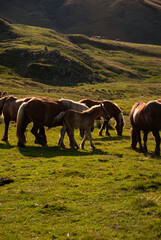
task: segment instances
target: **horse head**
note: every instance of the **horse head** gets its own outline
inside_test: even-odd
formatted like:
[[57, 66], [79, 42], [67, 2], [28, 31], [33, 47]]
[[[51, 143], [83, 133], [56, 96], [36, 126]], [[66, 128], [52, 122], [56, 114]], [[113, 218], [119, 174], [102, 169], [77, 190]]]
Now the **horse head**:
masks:
[[123, 129], [124, 125], [124, 119], [122, 114], [120, 111], [120, 114], [118, 116], [118, 121], [116, 123], [115, 127], [117, 134], [117, 135], [122, 136]]

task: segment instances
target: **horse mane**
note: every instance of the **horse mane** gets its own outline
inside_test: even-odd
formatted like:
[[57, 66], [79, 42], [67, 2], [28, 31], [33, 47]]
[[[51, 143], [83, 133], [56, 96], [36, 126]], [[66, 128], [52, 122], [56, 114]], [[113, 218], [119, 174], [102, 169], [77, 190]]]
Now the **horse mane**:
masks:
[[130, 119], [132, 126], [133, 124], [133, 115], [135, 110], [138, 106], [142, 105], [141, 109], [139, 110], [142, 110], [145, 106], [146, 104], [143, 102], [136, 102], [132, 107], [130, 114]]
[[120, 108], [117, 104], [112, 102], [108, 100], [103, 100], [102, 103], [105, 103], [109, 105], [108, 107], [110, 107], [108, 108], [115, 107], [120, 113], [121, 111], [121, 109]]
[[83, 103], [82, 103], [75, 101], [67, 99], [60, 99], [59, 102], [61, 102], [63, 106], [64, 106], [69, 109], [72, 109], [78, 111], [82, 111], [88, 109], [88, 107]]
[[83, 111], [83, 113], [85, 112], [88, 113], [86, 112], [91, 112], [95, 110], [97, 108], [101, 106], [101, 104], [97, 104], [99, 105], [95, 105]]
[[143, 102], [137, 102], [132, 106], [131, 113], [132, 115], [134, 111], [139, 105], [144, 105], [142, 107], [146, 106], [145, 105], [145, 103]]

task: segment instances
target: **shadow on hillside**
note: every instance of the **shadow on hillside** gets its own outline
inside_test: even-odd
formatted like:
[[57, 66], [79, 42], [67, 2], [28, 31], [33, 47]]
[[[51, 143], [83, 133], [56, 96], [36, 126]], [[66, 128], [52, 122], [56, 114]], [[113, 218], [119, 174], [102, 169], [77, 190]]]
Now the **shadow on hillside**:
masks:
[[48, 146], [40, 147], [42, 146], [25, 146], [25, 148], [19, 148], [19, 152], [24, 156], [31, 157], [41, 157], [48, 158], [60, 156], [80, 156], [97, 155], [103, 155], [107, 153], [99, 149], [93, 149], [95, 150], [89, 149], [88, 145], [85, 149], [85, 150], [65, 148], [66, 149], [63, 149], [57, 146], [52, 147]]

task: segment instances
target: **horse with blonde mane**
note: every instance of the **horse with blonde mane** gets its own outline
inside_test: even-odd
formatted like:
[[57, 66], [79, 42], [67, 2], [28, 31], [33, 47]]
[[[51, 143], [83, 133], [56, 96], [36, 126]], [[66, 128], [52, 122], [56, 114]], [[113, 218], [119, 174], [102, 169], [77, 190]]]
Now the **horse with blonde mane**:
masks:
[[[62, 99], [54, 101], [45, 100], [37, 98], [32, 99], [27, 103], [23, 103], [19, 109], [17, 119], [17, 128], [18, 146], [23, 147], [25, 146], [26, 139], [24, 134], [27, 126], [30, 122], [34, 122], [34, 125], [31, 132], [38, 140], [42, 142], [42, 146], [43, 145], [47, 142], [45, 133], [41, 135], [41, 140], [37, 130], [40, 129], [45, 126], [49, 128], [59, 126], [60, 126], [64, 123], [60, 120], [54, 120], [57, 115], [61, 112], [65, 111], [68, 109], [75, 109], [78, 111], [82, 111], [89, 108], [86, 105], [81, 103], [66, 99]], [[67, 132], [68, 134], [68, 130], [67, 128]]]
[[[137, 143], [139, 143], [139, 147], [141, 152], [147, 152], [147, 144], [148, 132], [152, 132], [155, 138], [156, 144], [155, 151], [153, 152], [157, 155], [160, 155], [160, 137], [159, 130], [161, 130], [161, 100], [152, 100], [154, 101], [150, 101], [147, 103], [139, 102], [134, 104], [131, 110], [130, 116], [131, 126], [132, 124], [131, 133], [132, 140], [131, 147], [136, 150]], [[143, 138], [144, 144], [144, 146], [142, 146], [141, 133], [142, 130], [144, 134]]]
[[105, 128], [105, 134], [108, 136], [110, 136], [110, 134], [108, 130], [108, 123], [111, 118], [114, 118], [116, 122], [115, 128], [116, 130], [117, 135], [122, 136], [123, 129], [124, 125], [124, 118], [120, 108], [114, 103], [111, 103], [113, 102], [107, 100], [101, 101], [96, 101], [88, 99], [84, 99], [80, 100], [80, 102], [85, 104], [89, 107], [91, 107], [98, 104], [103, 103], [106, 110], [107, 110], [110, 117], [110, 119], [108, 120], [104, 119], [104, 121], [99, 131], [99, 135], [102, 136], [102, 133]]
[[80, 146], [81, 149], [84, 149], [84, 145], [87, 138], [88, 136], [90, 141], [90, 146], [94, 149], [95, 147], [92, 141], [91, 129], [94, 125], [94, 122], [97, 118], [102, 117], [108, 120], [109, 120], [109, 116], [103, 104], [98, 104], [100, 105], [94, 106], [82, 112], [80, 112], [73, 110], [70, 109], [63, 113], [63, 112], [59, 114], [56, 118], [58, 120], [63, 119], [63, 127], [61, 130], [61, 134], [59, 142], [59, 145], [63, 147], [63, 142], [64, 136], [66, 129], [69, 129], [70, 138], [71, 138], [70, 146], [74, 148], [76, 147], [78, 149], [79, 147], [74, 137], [74, 129], [77, 128], [84, 129], [84, 136]]

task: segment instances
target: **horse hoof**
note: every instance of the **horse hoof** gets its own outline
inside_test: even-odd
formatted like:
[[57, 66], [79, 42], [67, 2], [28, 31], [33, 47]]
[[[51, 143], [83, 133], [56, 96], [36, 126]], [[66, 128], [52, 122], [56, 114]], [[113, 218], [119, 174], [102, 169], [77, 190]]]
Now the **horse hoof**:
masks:
[[59, 144], [58, 142], [58, 146], [62, 148], [65, 148], [66, 147], [65, 144], [61, 143], [63, 144]]
[[40, 145], [45, 146], [48, 144], [45, 142]]
[[160, 156], [160, 152], [156, 151], [155, 150], [154, 154], [159, 157]]
[[109, 133], [105, 133], [107, 134], [105, 135], [110, 137], [112, 135]]
[[18, 147], [24, 148], [25, 146], [25, 144], [19, 142], [18, 145]]
[[7, 142], [8, 140], [8, 139], [3, 137], [2, 140], [2, 141]]
[[131, 148], [134, 150], [138, 149], [135, 147], [137, 146], [135, 146], [131, 144]]

